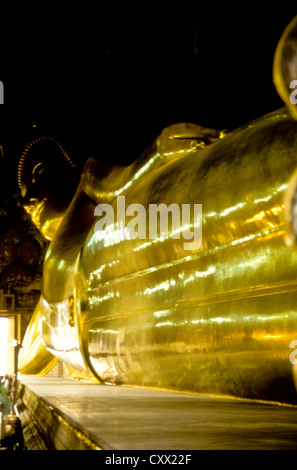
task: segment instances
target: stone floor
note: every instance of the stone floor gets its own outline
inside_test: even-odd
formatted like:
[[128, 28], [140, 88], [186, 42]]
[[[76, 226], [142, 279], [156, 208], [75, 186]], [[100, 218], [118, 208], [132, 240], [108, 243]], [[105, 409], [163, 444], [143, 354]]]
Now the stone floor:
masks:
[[83, 383], [62, 378], [21, 376], [19, 380], [26, 387], [75, 423], [104, 448], [114, 450], [265, 450], [297, 450], [297, 407], [220, 397], [212, 397], [132, 387], [123, 387]]

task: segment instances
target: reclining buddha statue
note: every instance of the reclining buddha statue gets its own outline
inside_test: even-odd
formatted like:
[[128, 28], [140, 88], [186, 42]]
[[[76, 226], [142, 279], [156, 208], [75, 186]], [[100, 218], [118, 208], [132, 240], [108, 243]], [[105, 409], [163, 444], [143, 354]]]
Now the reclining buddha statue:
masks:
[[131, 166], [107, 166], [93, 157], [88, 158], [77, 185], [73, 163], [59, 143], [51, 138], [38, 138], [26, 146], [19, 163], [18, 176], [25, 207], [35, 224], [50, 241], [44, 262], [41, 296], [26, 333], [19, 357], [19, 371], [23, 374], [45, 375], [59, 359], [69, 377], [110, 384], [134, 385], [175, 390], [297, 403], [295, 358], [293, 345], [297, 337], [297, 253], [295, 249], [297, 233], [297, 114], [294, 99], [294, 82], [297, 78], [297, 17], [286, 28], [277, 47], [273, 67], [275, 87], [285, 102], [284, 107], [230, 132], [210, 129], [191, 123], [175, 124], [165, 129]]

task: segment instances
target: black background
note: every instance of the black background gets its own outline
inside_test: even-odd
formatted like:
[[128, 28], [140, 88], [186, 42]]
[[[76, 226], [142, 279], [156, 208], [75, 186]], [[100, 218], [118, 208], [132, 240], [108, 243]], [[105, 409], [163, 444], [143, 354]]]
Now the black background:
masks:
[[30, 22], [15, 23], [2, 37], [1, 79], [4, 84], [4, 105], [0, 106], [0, 134], [11, 181], [14, 187], [16, 165], [25, 143], [34, 136], [49, 135], [56, 137], [79, 165], [83, 164], [91, 153], [112, 163], [130, 164], [165, 127], [175, 122], [188, 121], [215, 128], [233, 129], [282, 105], [272, 81], [272, 66], [275, 49], [283, 30], [297, 12], [292, 2], [261, 9], [242, 3], [238, 6], [209, 4], [207, 9], [202, 10], [199, 3], [192, 5], [177, 2], [168, 6], [164, 13], [159, 6], [154, 9], [146, 4], [110, 4], [108, 10], [102, 8], [102, 4], [67, 6], [62, 16], [61, 10], [46, 4], [44, 10], [36, 11]]

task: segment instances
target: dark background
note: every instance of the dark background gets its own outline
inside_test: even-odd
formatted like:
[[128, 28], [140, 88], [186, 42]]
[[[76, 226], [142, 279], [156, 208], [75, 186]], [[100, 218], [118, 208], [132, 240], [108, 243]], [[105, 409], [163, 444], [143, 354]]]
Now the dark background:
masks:
[[17, 24], [2, 39], [1, 79], [4, 84], [4, 105], [0, 107], [0, 137], [3, 147], [7, 171], [5, 179], [16, 192], [16, 165], [24, 145], [34, 136], [49, 135], [57, 138], [76, 162], [81, 166], [92, 152], [112, 163], [130, 164], [165, 127], [175, 122], [190, 121], [214, 128], [233, 129], [282, 105], [272, 82], [272, 65], [275, 48], [284, 29], [297, 12], [291, 1], [261, 9], [241, 3], [237, 6], [217, 6], [212, 2], [205, 11], [198, 2], [194, 6], [178, 2], [171, 5], [165, 13], [144, 3], [119, 6], [115, 4], [104, 10], [101, 3], [68, 7], [64, 13], [49, 6], [35, 13], [34, 21]]

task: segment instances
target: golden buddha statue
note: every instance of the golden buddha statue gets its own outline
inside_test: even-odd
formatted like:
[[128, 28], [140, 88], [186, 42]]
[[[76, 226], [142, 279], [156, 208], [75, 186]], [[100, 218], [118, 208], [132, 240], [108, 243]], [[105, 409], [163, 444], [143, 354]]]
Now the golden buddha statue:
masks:
[[[286, 53], [288, 42], [296, 44], [296, 17], [282, 36], [275, 56], [274, 81], [287, 106], [228, 133], [186, 123], [177, 124], [165, 129], [131, 166], [108, 168], [92, 157], [87, 161], [74, 196], [62, 208], [52, 202], [53, 198], [41, 193], [47, 186], [41, 182], [47, 171], [45, 161], [29, 157], [35, 143], [24, 153], [19, 166], [19, 183], [33, 221], [51, 241], [44, 262], [42, 295], [25, 337], [19, 360], [19, 369], [22, 374], [46, 374], [58, 358], [64, 365], [69, 376], [106, 383], [138, 385], [199, 393], [219, 394], [296, 403], [295, 368], [290, 358], [292, 341], [297, 340], [296, 313], [297, 296], [296, 207], [296, 166], [297, 132], [296, 109], [290, 98], [297, 57]], [[150, 214], [162, 205], [167, 211], [167, 232], [161, 224], [161, 214], [152, 238]], [[71, 170], [71, 160], [64, 155], [63, 160], [66, 173]], [[57, 186], [51, 182], [48, 192]]]

